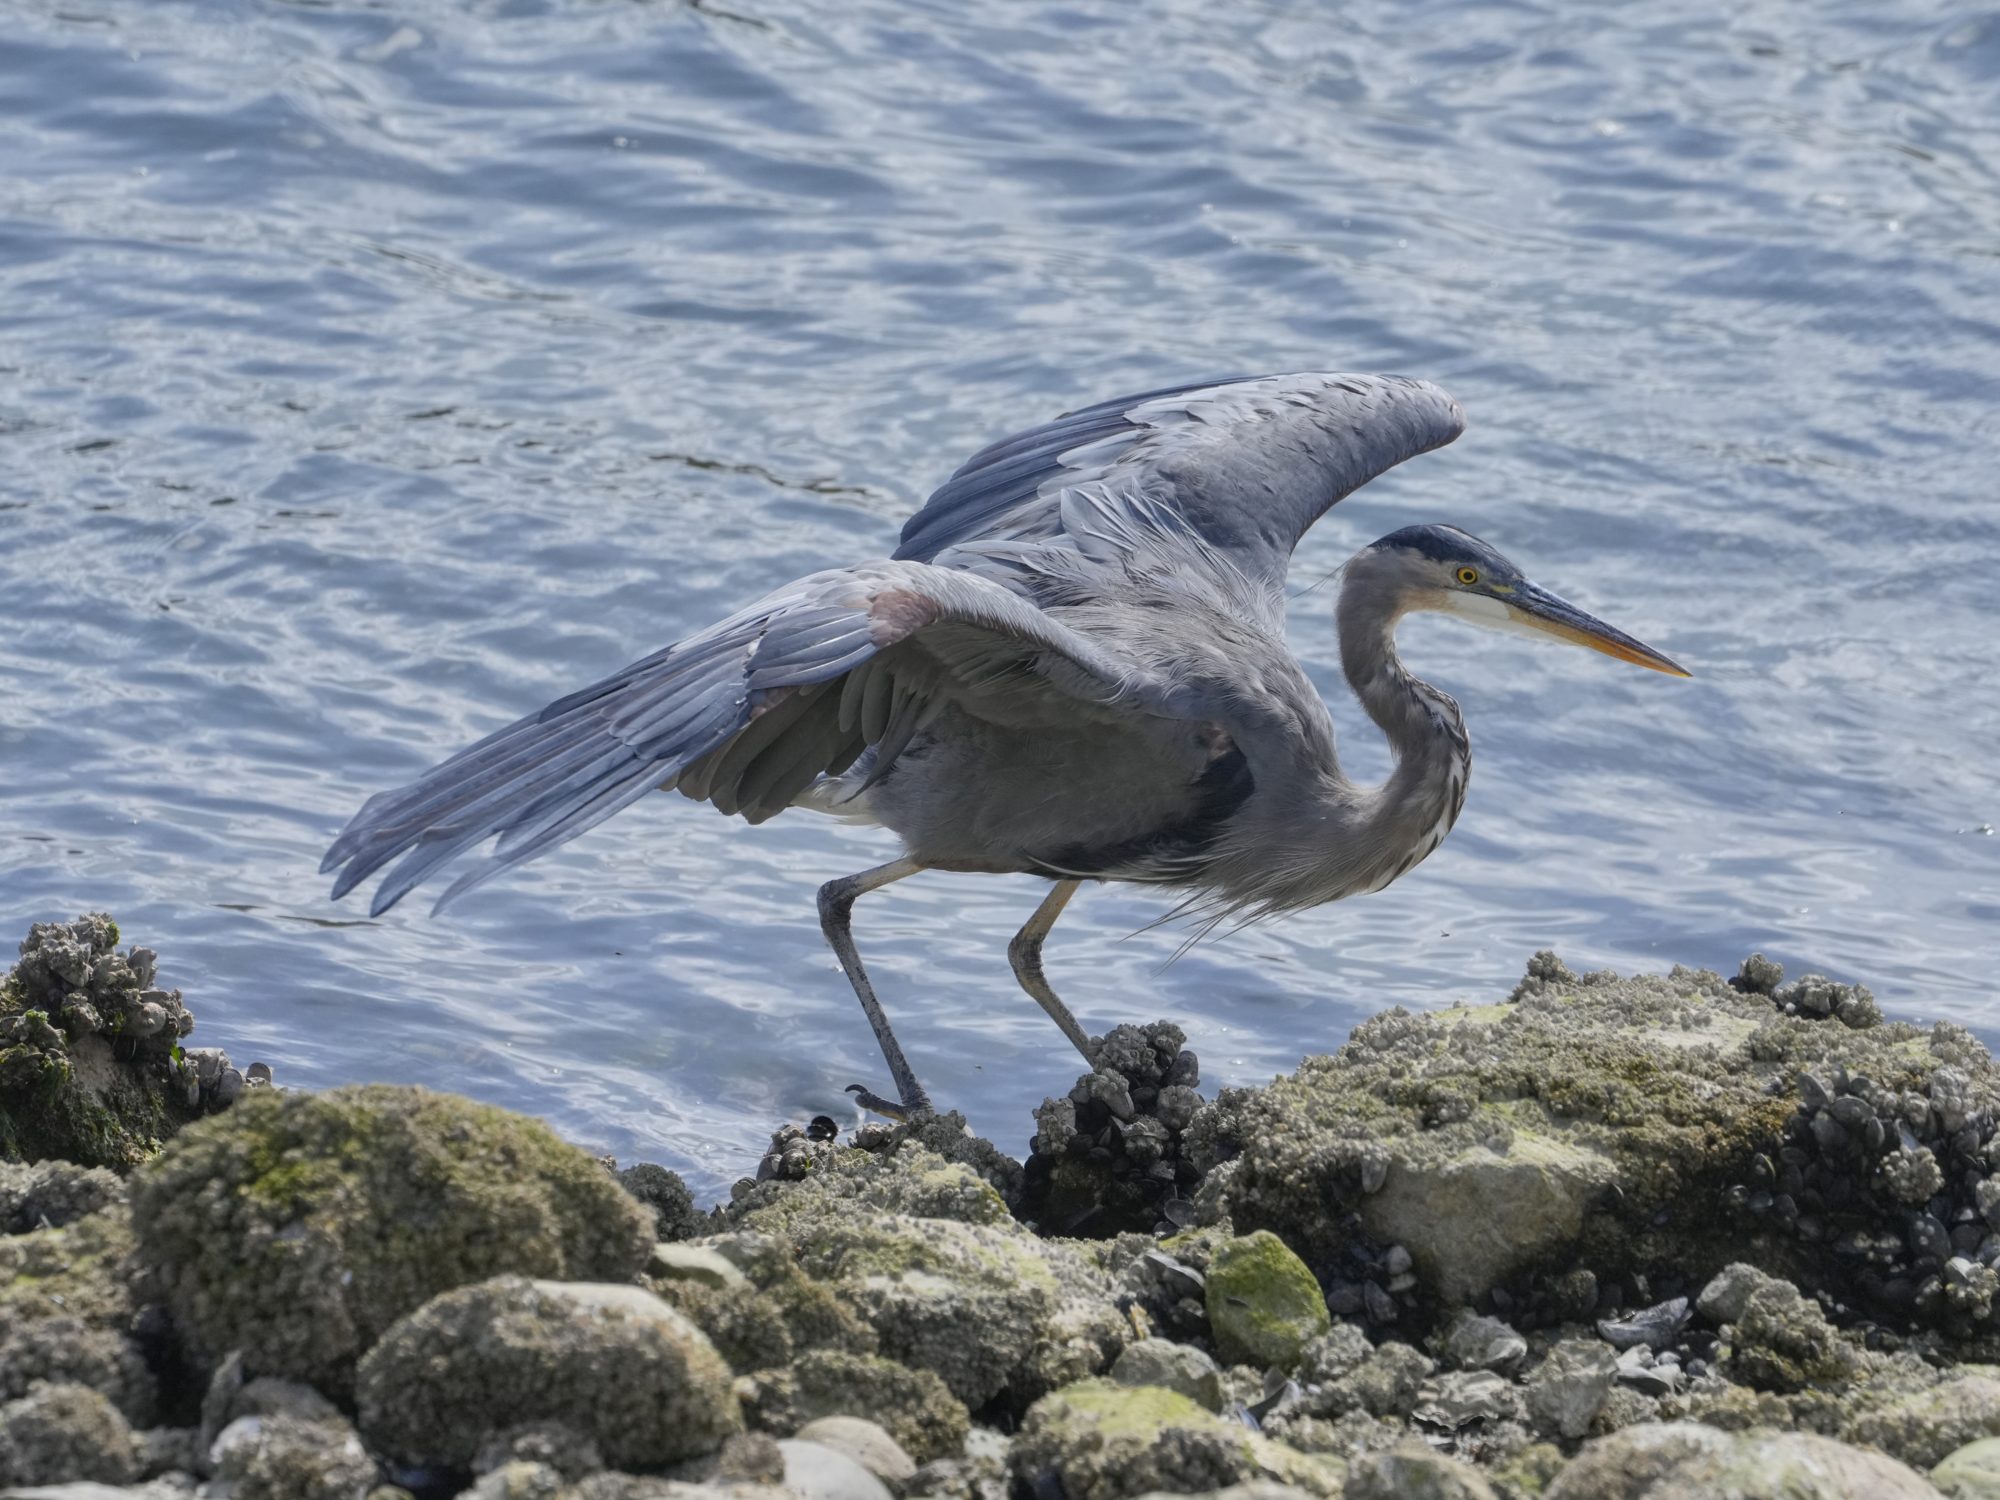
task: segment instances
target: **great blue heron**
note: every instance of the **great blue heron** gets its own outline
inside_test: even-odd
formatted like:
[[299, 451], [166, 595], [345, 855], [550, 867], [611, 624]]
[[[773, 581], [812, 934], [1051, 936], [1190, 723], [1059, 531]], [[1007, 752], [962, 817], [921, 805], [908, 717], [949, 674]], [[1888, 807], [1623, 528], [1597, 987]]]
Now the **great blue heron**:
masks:
[[982, 449], [907, 524], [893, 559], [818, 572], [481, 740], [402, 788], [371, 798], [328, 850], [336, 900], [400, 854], [370, 906], [374, 914], [495, 833], [496, 849], [446, 890], [438, 906], [582, 832], [654, 790], [671, 788], [756, 824], [796, 805], [881, 824], [902, 838], [902, 857], [820, 887], [820, 922], [874, 1030], [906, 1114], [931, 1108], [886, 1019], [849, 933], [856, 897], [926, 869], [1037, 874], [1054, 884], [1009, 947], [1017, 979], [1093, 1065], [1092, 1042], [1043, 977], [1041, 944], [1082, 880], [1123, 880], [1176, 888], [1209, 914], [1264, 916], [1382, 889], [1436, 849], [1462, 810], [1471, 756], [1457, 703], [1402, 667], [1392, 634], [1406, 612], [1440, 610], [1486, 626], [1540, 632], [1672, 675], [1689, 675], [1670, 659], [1533, 584], [1493, 548], [1454, 527], [1419, 524], [1388, 534], [1350, 559], [1336, 610], [1343, 670], [1356, 696], [1395, 750], [1395, 770], [1381, 786], [1358, 786], [1341, 773], [1329, 711], [1286, 646], [1284, 586], [1289, 556], [1305, 530], [1340, 498], [1389, 467], [1459, 436], [1462, 409], [1435, 385], [1397, 376], [1297, 373], [1168, 388], [1087, 407]]

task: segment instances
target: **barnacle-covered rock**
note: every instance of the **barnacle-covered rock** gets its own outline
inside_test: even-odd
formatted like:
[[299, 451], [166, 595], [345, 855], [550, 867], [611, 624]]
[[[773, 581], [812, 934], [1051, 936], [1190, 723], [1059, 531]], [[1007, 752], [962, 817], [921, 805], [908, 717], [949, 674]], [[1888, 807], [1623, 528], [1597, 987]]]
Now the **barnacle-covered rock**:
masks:
[[599, 1163], [530, 1119], [460, 1098], [407, 1087], [371, 1086], [308, 1094], [253, 1091], [230, 1113], [190, 1128], [133, 1179], [133, 1212], [143, 1259], [160, 1278], [183, 1336], [212, 1356], [241, 1346], [259, 1374], [295, 1376], [339, 1397], [349, 1391], [354, 1362], [393, 1322], [441, 1291], [507, 1272], [567, 1279], [628, 1280], [642, 1267], [654, 1241], [654, 1217], [620, 1189]]
[[134, 1244], [129, 1210], [118, 1200], [61, 1226], [0, 1236], [0, 1401], [25, 1396], [38, 1382], [79, 1382], [109, 1397], [129, 1421], [143, 1425], [155, 1419], [156, 1382], [130, 1332], [137, 1312], [130, 1261]]
[[41, 1228], [60, 1227], [126, 1199], [125, 1184], [104, 1167], [86, 1167], [56, 1158], [29, 1165], [0, 1161], [0, 1234], [20, 1234]]
[[1930, 1469], [1956, 1450], [1979, 1439], [2000, 1438], [2000, 1380], [1988, 1373], [1962, 1375], [1893, 1401], [1864, 1406], [1845, 1423], [1840, 1435], [1847, 1441], [1878, 1448], [1916, 1469]]
[[1744, 1301], [1740, 1312], [1724, 1330], [1727, 1352], [1723, 1363], [1733, 1378], [1760, 1389], [1787, 1392], [1845, 1380], [1854, 1370], [1857, 1352], [1826, 1319], [1821, 1309], [1788, 1282], [1765, 1277]]
[[709, 1232], [709, 1217], [696, 1208], [692, 1194], [679, 1174], [653, 1163], [639, 1163], [617, 1173], [617, 1181], [634, 1199], [653, 1211], [655, 1218], [655, 1234], [660, 1241], [670, 1242], [691, 1239]]
[[33, 1161], [51, 1157], [124, 1171], [145, 1159], [186, 1122], [231, 1101], [242, 1089], [242, 1078], [219, 1051], [196, 1056], [181, 1045], [195, 1024], [177, 992], [156, 987], [157, 955], [141, 946], [118, 951], [119, 930], [108, 916], [97, 912], [67, 923], [36, 923], [20, 946], [20, 960], [0, 983], [0, 1160]]
[[819, 1222], [867, 1211], [980, 1225], [1014, 1224], [1002, 1194], [967, 1165], [950, 1160], [918, 1142], [910, 1141], [878, 1152], [824, 1144], [824, 1165], [798, 1181], [770, 1180], [753, 1185], [721, 1211], [725, 1228], [796, 1238]]
[[592, 1440], [613, 1467], [652, 1467], [713, 1452], [742, 1425], [727, 1366], [699, 1330], [655, 1296], [635, 1286], [499, 1278], [441, 1294], [393, 1325], [360, 1363], [355, 1383], [361, 1430], [373, 1448], [400, 1464], [465, 1468], [492, 1436], [525, 1423], [555, 1421]]
[[[740, 1373], [786, 1365], [802, 1350], [820, 1348], [870, 1354], [878, 1350], [878, 1338], [871, 1325], [830, 1287], [803, 1274], [788, 1247], [767, 1236], [747, 1232], [721, 1237], [702, 1246], [658, 1246], [640, 1280], [702, 1329], [733, 1369]], [[734, 1280], [689, 1274], [691, 1253], [709, 1257], [734, 1274]], [[676, 1274], [667, 1274], [661, 1251], [679, 1251]]]
[[864, 1417], [878, 1423], [920, 1464], [957, 1456], [965, 1446], [971, 1422], [966, 1408], [937, 1375], [875, 1356], [823, 1349], [804, 1352], [788, 1368], [758, 1371], [737, 1381], [735, 1387], [750, 1427], [777, 1436], [790, 1436], [817, 1419], [834, 1416]]
[[[1775, 965], [1754, 960], [1734, 982], [1694, 969], [1630, 979], [1570, 972], [1550, 955], [1538, 955], [1508, 1004], [1412, 1016], [1395, 1010], [1362, 1025], [1342, 1049], [1261, 1090], [1228, 1090], [1189, 1127], [1190, 1154], [1211, 1172], [1196, 1198], [1205, 1217], [1276, 1231], [1321, 1278], [1333, 1313], [1383, 1325], [1415, 1312], [1417, 1322], [1467, 1306], [1501, 1311], [1520, 1328], [1605, 1316], [1591, 1302], [1612, 1283], [1635, 1276], [1694, 1288], [1728, 1262], [1753, 1254], [1763, 1270], [1821, 1288], [1867, 1317], [1930, 1326], [2000, 1352], [2000, 1184], [1987, 1157], [2000, 1121], [2000, 1075], [1974, 1037], [1947, 1022], [1926, 1029], [1883, 1021], [1865, 991], [1811, 976], [1787, 987]], [[1555, 1268], [1588, 1268], [1589, 1298], [1572, 1302]]]
[[939, 1374], [959, 1398], [976, 1407], [1003, 1393], [1021, 1405], [1059, 1384], [1103, 1371], [1134, 1334], [1118, 1309], [1108, 1275], [1091, 1259], [1071, 1246], [1040, 1240], [1011, 1216], [998, 1192], [966, 1164], [947, 1160], [912, 1140], [883, 1155], [846, 1150], [824, 1170], [797, 1184], [759, 1184], [733, 1203], [725, 1216], [741, 1229], [765, 1235], [786, 1247], [806, 1276], [828, 1288], [874, 1330], [882, 1354]]
[[377, 1465], [367, 1454], [351, 1424], [335, 1415], [309, 1420], [287, 1415], [239, 1417], [218, 1435], [212, 1447], [213, 1465], [231, 1500], [364, 1500], [378, 1478]]
[[1711, 1500], [1722, 1495], [1734, 1500], [1936, 1500], [1937, 1493], [1923, 1478], [1893, 1459], [1809, 1433], [1783, 1432], [1745, 1435], [1679, 1422], [1635, 1426], [1592, 1443], [1547, 1487], [1544, 1500]]
[[138, 1477], [139, 1451], [133, 1433], [117, 1409], [98, 1392], [74, 1383], [43, 1383], [22, 1398], [0, 1406], [0, 1487], [50, 1485], [81, 1481], [121, 1484]]
[[1278, 1481], [1317, 1496], [1338, 1497], [1344, 1468], [1338, 1462], [1299, 1452], [1211, 1414], [1184, 1396], [1154, 1387], [1127, 1387], [1096, 1379], [1067, 1387], [1043, 1398], [1029, 1409], [1011, 1449], [1010, 1462], [1018, 1482], [1035, 1487], [1053, 1477], [1072, 1500], [1121, 1500], [1156, 1490], [1190, 1493], [1216, 1490], [1254, 1479]]

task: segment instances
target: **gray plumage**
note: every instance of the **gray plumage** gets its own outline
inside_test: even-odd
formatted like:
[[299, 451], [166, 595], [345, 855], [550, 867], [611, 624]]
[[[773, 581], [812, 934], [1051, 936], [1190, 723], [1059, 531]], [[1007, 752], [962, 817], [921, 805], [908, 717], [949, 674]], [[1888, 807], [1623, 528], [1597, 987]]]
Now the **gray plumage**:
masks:
[[1384, 887], [1435, 849], [1463, 808], [1470, 747], [1456, 703], [1403, 669], [1392, 642], [1396, 620], [1411, 609], [1447, 609], [1486, 624], [1552, 633], [1669, 672], [1673, 663], [1530, 584], [1494, 549], [1450, 527], [1411, 527], [1382, 539], [1349, 562], [1337, 610], [1343, 667], [1355, 694], [1396, 751], [1396, 770], [1380, 787], [1356, 786], [1341, 773], [1330, 714], [1284, 642], [1284, 578], [1296, 541], [1335, 501], [1387, 468], [1460, 435], [1460, 407], [1428, 382], [1389, 376], [1298, 374], [1172, 388], [1089, 407], [987, 447], [961, 467], [908, 523], [894, 558], [817, 573], [478, 742], [405, 787], [370, 799], [327, 852], [336, 899], [388, 865], [370, 910], [376, 914], [490, 837], [495, 847], [444, 891], [439, 907], [511, 866], [558, 846], [655, 789], [672, 789], [757, 823], [795, 805], [878, 823], [902, 837], [905, 858], [822, 891], [822, 917], [885, 1048], [906, 1108], [928, 1107], [874, 1002], [845, 926], [854, 895], [922, 868], [1039, 874], [1059, 882], [1035, 929], [1023, 983], [1082, 1046], [1081, 1033], [1040, 978], [1039, 941], [1077, 879], [1104, 878], [1172, 886], [1215, 913], [1271, 914]]

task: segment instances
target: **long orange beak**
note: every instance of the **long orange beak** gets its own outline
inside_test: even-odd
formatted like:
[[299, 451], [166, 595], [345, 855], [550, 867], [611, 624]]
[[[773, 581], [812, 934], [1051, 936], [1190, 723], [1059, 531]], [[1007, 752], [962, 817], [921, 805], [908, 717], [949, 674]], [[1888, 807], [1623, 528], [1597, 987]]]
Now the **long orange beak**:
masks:
[[1504, 602], [1513, 624], [1606, 654], [1612, 657], [1676, 677], [1689, 678], [1692, 674], [1672, 659], [1536, 585], [1523, 583]]

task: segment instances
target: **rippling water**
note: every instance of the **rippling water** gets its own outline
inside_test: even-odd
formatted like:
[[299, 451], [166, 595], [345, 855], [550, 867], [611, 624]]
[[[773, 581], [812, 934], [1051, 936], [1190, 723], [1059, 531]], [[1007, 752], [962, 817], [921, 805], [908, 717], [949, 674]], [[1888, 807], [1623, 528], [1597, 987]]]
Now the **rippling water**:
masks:
[[[1692, 684], [1433, 620], [1405, 628], [1405, 658], [1464, 704], [1477, 756], [1469, 811], [1445, 849], [1391, 890], [1200, 948], [1177, 964], [1146, 892], [1087, 891], [1049, 945], [1051, 972], [1088, 1023], [1182, 1017], [1214, 1083], [1261, 1080], [1381, 1006], [1493, 997], [1539, 945], [1586, 965], [1732, 964], [1750, 949], [1871, 982], [1892, 1009], [1997, 1026], [2000, 514], [1993, 489], [2000, 318], [2000, 13], [1943, 5], [1411, 3], [801, 3], [785, 0], [260, 4], [207, 0], [0, 3], [0, 921], [112, 909], [190, 996], [206, 1039], [276, 1062], [282, 1080], [418, 1079], [546, 1114], [578, 1140], [683, 1166], [710, 1190], [737, 1174], [774, 1119], [832, 1109], [881, 1063], [812, 916], [816, 883], [888, 857], [885, 835], [792, 816], [756, 831], [661, 797], [430, 921], [416, 900], [376, 923], [326, 900], [317, 857], [359, 800], [518, 715], [812, 567], [880, 554], [932, 484], [988, 438], [1099, 397], [1221, 371], [1334, 367], [1425, 374], [1462, 399], [1473, 430], [1348, 500], [1306, 541], [1294, 572], [1293, 640], [1334, 702], [1353, 768], [1379, 774], [1386, 756], [1338, 682], [1326, 574], [1367, 539], [1418, 518], [1466, 525], [1564, 593], [1692, 664]], [[934, 875], [864, 901], [856, 932], [931, 1091], [1011, 1143], [1075, 1062], [1007, 973], [1004, 942], [1038, 897], [1035, 881]]]

